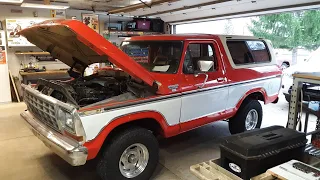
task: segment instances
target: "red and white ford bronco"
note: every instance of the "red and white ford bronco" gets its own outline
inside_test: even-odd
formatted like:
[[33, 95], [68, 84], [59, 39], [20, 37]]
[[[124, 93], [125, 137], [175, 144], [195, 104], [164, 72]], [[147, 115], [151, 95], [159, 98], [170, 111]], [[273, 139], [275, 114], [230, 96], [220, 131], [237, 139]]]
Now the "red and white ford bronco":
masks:
[[[260, 127], [262, 119], [262, 108], [258, 100], [266, 103], [277, 102], [281, 81], [281, 72], [275, 61], [272, 47], [268, 41], [259, 38], [251, 37], [211, 35], [166, 35], [131, 37], [124, 40], [120, 49], [110, 43], [97, 33], [79, 21], [71, 20], [54, 20], [41, 23], [20, 31], [19, 34], [25, 36], [29, 41], [71, 67], [68, 73], [74, 78], [66, 82], [40, 79], [35, 87], [24, 85], [24, 100], [28, 109], [21, 115], [30, 127], [33, 133], [58, 155], [73, 166], [84, 165], [88, 160], [99, 158], [97, 170], [101, 178], [111, 180], [134, 179], [149, 179], [157, 164], [159, 151], [156, 136], [168, 138], [215, 121], [229, 119], [229, 128], [231, 133], [238, 133]], [[93, 75], [84, 77], [83, 73], [86, 67], [93, 63], [106, 63], [110, 62], [118, 68], [106, 68]]]

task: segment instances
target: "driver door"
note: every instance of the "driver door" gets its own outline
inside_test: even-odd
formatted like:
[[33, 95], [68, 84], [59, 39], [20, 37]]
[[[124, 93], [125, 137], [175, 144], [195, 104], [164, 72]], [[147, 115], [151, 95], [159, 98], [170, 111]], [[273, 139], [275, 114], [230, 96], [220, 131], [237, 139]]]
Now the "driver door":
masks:
[[[214, 41], [192, 41], [187, 44], [187, 50], [184, 58], [183, 67], [183, 74], [182, 101], [181, 116], [180, 121], [182, 130], [187, 130], [194, 127], [183, 126], [186, 122], [195, 121], [196, 126], [208, 123], [217, 119], [218, 113], [224, 111], [226, 107], [228, 96], [228, 87], [226, 86], [227, 82], [225, 76], [221, 57], [218, 46]], [[207, 71], [201, 71], [200, 61], [213, 62], [213, 66]]]

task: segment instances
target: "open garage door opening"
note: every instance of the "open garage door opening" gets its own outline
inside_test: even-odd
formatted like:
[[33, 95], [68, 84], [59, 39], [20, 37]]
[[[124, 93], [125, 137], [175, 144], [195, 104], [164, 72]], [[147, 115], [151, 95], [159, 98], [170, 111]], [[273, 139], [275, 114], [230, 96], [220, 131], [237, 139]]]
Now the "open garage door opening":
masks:
[[191, 23], [174, 25], [174, 33], [178, 34], [191, 33], [217, 34], [234, 35], [254, 36], [267, 39], [271, 41], [275, 49], [277, 64], [283, 69], [289, 68], [291, 66], [302, 63], [308, 60], [313, 52], [318, 49], [320, 44], [319, 40], [320, 34], [320, 29], [317, 22], [320, 17], [320, 9], [315, 9], [313, 10], [306, 10], [290, 12], [286, 12], [256, 16], [244, 17], [203, 22], [195, 22]]

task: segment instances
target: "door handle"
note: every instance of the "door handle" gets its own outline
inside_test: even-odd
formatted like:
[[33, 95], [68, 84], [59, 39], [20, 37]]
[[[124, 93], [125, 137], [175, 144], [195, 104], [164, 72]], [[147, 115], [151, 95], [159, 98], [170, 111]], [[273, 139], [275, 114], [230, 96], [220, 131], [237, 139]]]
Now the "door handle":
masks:
[[216, 79], [218, 83], [219, 82], [223, 82], [224, 80], [225, 79], [221, 77]]

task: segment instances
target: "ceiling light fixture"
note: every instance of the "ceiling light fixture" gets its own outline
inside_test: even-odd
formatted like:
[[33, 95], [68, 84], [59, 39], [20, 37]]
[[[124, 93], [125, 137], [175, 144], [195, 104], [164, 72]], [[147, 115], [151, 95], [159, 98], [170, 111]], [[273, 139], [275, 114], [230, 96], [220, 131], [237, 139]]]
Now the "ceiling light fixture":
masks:
[[1, 3], [21, 3], [24, 1], [22, 0], [0, 0]]
[[23, 3], [22, 2], [21, 7], [34, 8], [52, 9], [68, 9], [70, 7], [68, 3], [58, 3], [52, 2], [49, 4], [42, 4], [36, 1], [30, 2], [28, 1], [27, 3]]

